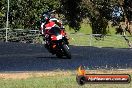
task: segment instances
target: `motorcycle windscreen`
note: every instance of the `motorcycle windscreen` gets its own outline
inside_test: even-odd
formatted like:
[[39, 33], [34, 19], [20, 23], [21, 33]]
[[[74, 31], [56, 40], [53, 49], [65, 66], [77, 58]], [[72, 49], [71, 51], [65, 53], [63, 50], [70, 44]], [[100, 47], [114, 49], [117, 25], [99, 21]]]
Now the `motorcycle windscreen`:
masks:
[[61, 29], [57, 27], [54, 27], [50, 29], [49, 32], [50, 33], [56, 36], [60, 35], [61, 33]]

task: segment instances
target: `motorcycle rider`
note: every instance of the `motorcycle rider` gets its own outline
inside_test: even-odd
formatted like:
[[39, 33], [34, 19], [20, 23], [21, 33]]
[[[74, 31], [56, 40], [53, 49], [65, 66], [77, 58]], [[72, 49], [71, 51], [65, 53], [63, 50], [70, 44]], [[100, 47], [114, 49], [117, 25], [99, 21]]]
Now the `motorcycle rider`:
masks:
[[44, 37], [45, 44], [45, 48], [47, 48], [49, 52], [52, 52], [50, 48], [50, 45], [48, 44], [50, 44], [48, 40], [49, 38], [49, 36], [48, 31], [53, 27], [59, 27], [61, 29], [65, 29], [63, 25], [62, 26], [62, 22], [55, 17], [55, 11], [50, 11], [52, 12], [44, 12], [42, 15], [41, 20], [41, 24], [40, 29], [41, 33]]
[[41, 29], [40, 27], [41, 33], [42, 35], [46, 35], [46, 34], [48, 31], [49, 30], [53, 27], [56, 27], [57, 26], [61, 28], [62, 29], [64, 29], [64, 26], [63, 26], [61, 21], [56, 18], [54, 14], [56, 12], [54, 10], [50, 12], [45, 12], [42, 14], [41, 21]]

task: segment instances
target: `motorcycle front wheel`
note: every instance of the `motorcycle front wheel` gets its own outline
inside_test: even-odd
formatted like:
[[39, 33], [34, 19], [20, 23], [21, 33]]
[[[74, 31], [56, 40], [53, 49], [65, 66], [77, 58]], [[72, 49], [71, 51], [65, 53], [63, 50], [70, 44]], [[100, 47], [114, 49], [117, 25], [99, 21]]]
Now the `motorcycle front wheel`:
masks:
[[63, 47], [62, 48], [66, 57], [69, 59], [71, 59], [71, 51], [70, 53], [69, 46], [65, 44], [61, 46]]

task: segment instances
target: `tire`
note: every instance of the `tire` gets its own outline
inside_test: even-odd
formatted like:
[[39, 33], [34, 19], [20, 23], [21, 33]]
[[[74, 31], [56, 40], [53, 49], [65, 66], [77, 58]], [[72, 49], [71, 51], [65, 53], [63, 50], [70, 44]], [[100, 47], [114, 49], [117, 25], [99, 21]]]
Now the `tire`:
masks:
[[69, 59], [71, 59], [71, 51], [70, 53], [68, 45], [64, 44], [62, 47], [63, 51], [64, 51], [64, 55]]

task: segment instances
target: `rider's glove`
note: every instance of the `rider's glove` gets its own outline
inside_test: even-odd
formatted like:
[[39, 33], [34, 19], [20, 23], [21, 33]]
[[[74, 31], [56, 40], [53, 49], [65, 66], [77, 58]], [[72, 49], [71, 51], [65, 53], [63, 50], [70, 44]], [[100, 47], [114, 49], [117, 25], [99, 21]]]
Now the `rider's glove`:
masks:
[[63, 25], [59, 28], [64, 29], [65, 29], [65, 27]]

